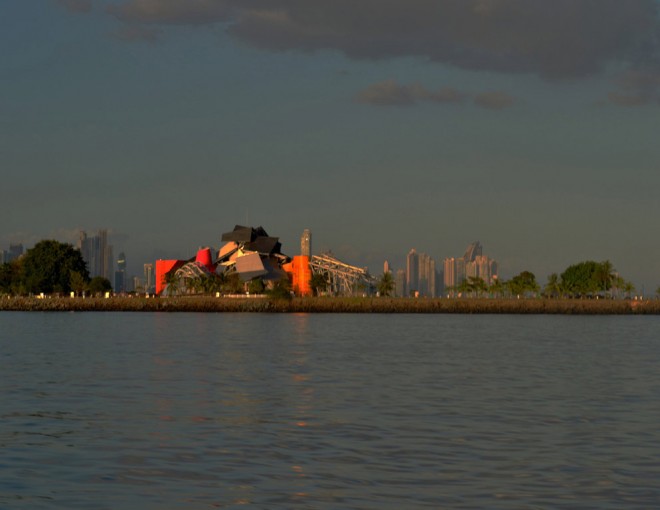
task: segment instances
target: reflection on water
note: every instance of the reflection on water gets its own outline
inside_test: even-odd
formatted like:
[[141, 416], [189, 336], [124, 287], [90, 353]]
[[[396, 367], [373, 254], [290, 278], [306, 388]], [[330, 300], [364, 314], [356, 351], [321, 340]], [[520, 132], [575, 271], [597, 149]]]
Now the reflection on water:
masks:
[[222, 314], [27, 314], [3, 312], [0, 316], [0, 360], [2, 399], [0, 406], [0, 508], [38, 509], [65, 508], [98, 509], [306, 508], [319, 509], [512, 508], [644, 509], [660, 507], [660, 405], [658, 319], [651, 317], [586, 317]]

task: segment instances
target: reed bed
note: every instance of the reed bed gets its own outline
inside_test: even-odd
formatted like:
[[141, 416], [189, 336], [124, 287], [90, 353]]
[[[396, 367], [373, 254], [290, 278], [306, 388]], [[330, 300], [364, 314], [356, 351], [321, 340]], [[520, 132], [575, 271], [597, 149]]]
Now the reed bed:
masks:
[[0, 297], [0, 311], [79, 311], [142, 312], [210, 312], [215, 313], [232, 312], [291, 313], [450, 313], [473, 314], [558, 314], [593, 315], [660, 314], [660, 300], [533, 299], [419, 299], [397, 298], [346, 298], [334, 297], [279, 299], [254, 299], [202, 297], [152, 298], [139, 297], [79, 298], [47, 297], [42, 299], [34, 297], [5, 297]]

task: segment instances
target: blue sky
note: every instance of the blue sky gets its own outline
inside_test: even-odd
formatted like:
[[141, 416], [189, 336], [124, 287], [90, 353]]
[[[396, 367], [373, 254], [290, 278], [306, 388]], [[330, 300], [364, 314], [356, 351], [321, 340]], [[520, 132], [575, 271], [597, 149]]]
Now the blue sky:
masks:
[[470, 241], [481, 240], [485, 253], [498, 260], [504, 278], [531, 269], [542, 283], [548, 274], [585, 259], [611, 260], [620, 273], [648, 292], [660, 285], [660, 239], [656, 232], [660, 208], [657, 194], [660, 187], [660, 67], [657, 44], [660, 35], [656, 1], [546, 0], [240, 0], [5, 0], [0, 7], [0, 204], [0, 248], [50, 237], [74, 242], [77, 230], [111, 229], [116, 252], [123, 249], [133, 270], [158, 257], [187, 257], [202, 245], [218, 246], [221, 234], [247, 221], [282, 239], [284, 253], [297, 254], [302, 229], [312, 228], [315, 250], [330, 249], [343, 260], [381, 272], [384, 259], [399, 268], [412, 247], [438, 258], [461, 255]]

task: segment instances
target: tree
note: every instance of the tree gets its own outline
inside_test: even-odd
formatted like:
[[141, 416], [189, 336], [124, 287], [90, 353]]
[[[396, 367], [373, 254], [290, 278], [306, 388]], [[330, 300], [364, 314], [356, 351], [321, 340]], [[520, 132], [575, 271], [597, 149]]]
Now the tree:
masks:
[[557, 297], [561, 296], [562, 290], [560, 281], [557, 273], [553, 273], [548, 276], [548, 280], [544, 288], [544, 294], [549, 297]]
[[99, 276], [93, 278], [90, 282], [88, 286], [89, 290], [92, 294], [98, 294], [110, 291], [112, 291], [112, 286], [110, 281], [106, 278]]
[[497, 297], [502, 295], [504, 291], [504, 286], [502, 282], [502, 281], [497, 278], [495, 278], [488, 288], [488, 292], [492, 294], [493, 296]]
[[164, 281], [166, 286], [165, 290], [168, 296], [174, 296], [178, 294], [180, 286], [180, 279], [175, 270], [171, 270], [171, 271], [165, 274]]
[[248, 283], [248, 292], [251, 294], [261, 294], [264, 292], [265, 288], [263, 281], [259, 278], [255, 278]]
[[564, 291], [573, 296], [582, 296], [596, 293], [609, 291], [613, 286], [620, 287], [620, 279], [617, 277], [611, 262], [607, 261], [600, 263], [593, 261], [585, 261], [569, 266], [561, 275], [561, 285]]
[[79, 295], [86, 289], [87, 283], [84, 278], [80, 273], [75, 271], [71, 271], [69, 280], [71, 291], [72, 291]]
[[291, 292], [291, 283], [288, 277], [284, 277], [274, 282], [272, 288], [265, 292], [270, 297], [276, 299], [285, 299], [289, 300], [292, 299]]
[[395, 283], [392, 276], [392, 273], [388, 271], [383, 274], [378, 282], [377, 289], [380, 295], [386, 297], [391, 295], [395, 287]]
[[23, 281], [22, 266], [21, 259], [0, 265], [0, 293], [13, 294], [21, 294], [25, 292]]
[[244, 292], [245, 286], [243, 282], [242, 282], [238, 273], [232, 273], [225, 276], [223, 287], [224, 291], [230, 294], [239, 294]]
[[517, 275], [507, 282], [507, 286], [512, 295], [523, 295], [527, 293], [537, 293], [540, 288], [536, 281], [534, 274], [529, 271], [524, 271]]
[[480, 297], [482, 293], [486, 292], [487, 286], [485, 282], [482, 278], [478, 277], [470, 276], [467, 281], [467, 288], [469, 292], [478, 297]]
[[633, 282], [625, 281], [622, 286], [622, 288], [625, 294], [627, 299], [631, 298], [632, 294], [635, 290], [635, 285], [631, 283]]
[[600, 291], [609, 291], [612, 287], [614, 280], [615, 282], [616, 274], [614, 268], [612, 264], [608, 259], [598, 264], [594, 272], [593, 277], [594, 281]]
[[33, 248], [28, 250], [22, 261], [23, 269], [23, 281], [27, 292], [36, 293], [68, 292], [71, 290], [70, 283], [70, 276], [73, 271], [79, 273], [85, 281], [89, 282], [89, 274], [85, 263], [80, 252], [70, 245], [53, 240], [44, 240], [36, 244]]
[[324, 274], [320, 273], [313, 273], [310, 283], [310, 286], [315, 296], [319, 295], [327, 290], [328, 283]]

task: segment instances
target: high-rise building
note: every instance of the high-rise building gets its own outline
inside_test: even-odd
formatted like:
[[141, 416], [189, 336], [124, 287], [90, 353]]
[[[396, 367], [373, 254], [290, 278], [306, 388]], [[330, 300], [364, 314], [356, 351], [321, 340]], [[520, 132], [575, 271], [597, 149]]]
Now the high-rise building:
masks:
[[468, 246], [464, 255], [463, 258], [466, 263], [475, 261], [476, 257], [482, 255], [482, 250], [483, 250], [482, 246], [479, 241], [475, 241]]
[[444, 280], [445, 288], [454, 287], [458, 286], [464, 280], [468, 278], [480, 278], [487, 284], [491, 284], [497, 277], [497, 262], [483, 254], [483, 248], [478, 240], [468, 246], [462, 258], [451, 258], [445, 259], [444, 266]]
[[145, 263], [144, 266], [144, 280], [145, 292], [152, 292], [154, 288], [154, 280], [153, 263]]
[[301, 237], [301, 255], [303, 256], [312, 257], [312, 234], [310, 229], [305, 229]]
[[125, 292], [128, 290], [126, 285], [127, 281], [126, 276], [126, 261], [124, 252], [120, 252], [120, 253], [116, 262], [117, 266], [117, 269], [114, 274], [114, 292], [119, 293]]
[[0, 250], [0, 264], [9, 263], [17, 259], [23, 255], [24, 251], [23, 245], [19, 243], [20, 244], [10, 244], [9, 250]]
[[387, 273], [391, 272], [390, 265], [389, 267], [389, 263], [387, 260], [384, 262], [383, 269], [383, 274], [387, 274]]
[[78, 243], [78, 247], [87, 266], [91, 278], [101, 276], [111, 281], [113, 274], [113, 267], [112, 246], [108, 245], [107, 230], [101, 228], [96, 236], [88, 237], [85, 231], [81, 231]]
[[415, 292], [419, 290], [419, 258], [417, 252], [413, 247], [407, 256], [406, 283], [406, 292], [410, 295]]
[[395, 284], [395, 292], [397, 297], [403, 297], [407, 296], [406, 279], [406, 271], [402, 269], [398, 269], [396, 273]]
[[22, 256], [24, 252], [24, 248], [22, 244], [18, 243], [20, 244], [10, 244], [9, 250], [9, 254], [10, 260], [11, 261], [15, 260]]
[[465, 262], [464, 258], [446, 258], [444, 261], [444, 284], [445, 290], [449, 288], [454, 288], [462, 283], [465, 279]]

